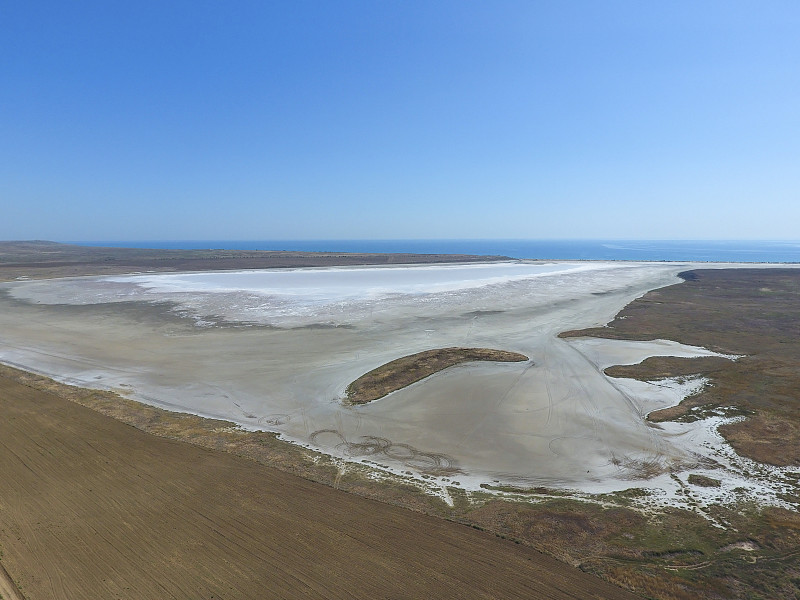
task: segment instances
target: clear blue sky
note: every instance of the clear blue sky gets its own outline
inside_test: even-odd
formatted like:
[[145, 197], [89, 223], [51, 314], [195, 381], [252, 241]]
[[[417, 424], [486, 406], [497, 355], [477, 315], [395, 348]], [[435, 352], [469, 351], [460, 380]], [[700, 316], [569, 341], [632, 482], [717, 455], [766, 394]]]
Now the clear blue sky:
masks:
[[491, 238], [800, 239], [800, 1], [496, 1], [164, 1], [108, 2], [19, 0], [0, 4], [0, 239], [113, 240], [182, 239]]

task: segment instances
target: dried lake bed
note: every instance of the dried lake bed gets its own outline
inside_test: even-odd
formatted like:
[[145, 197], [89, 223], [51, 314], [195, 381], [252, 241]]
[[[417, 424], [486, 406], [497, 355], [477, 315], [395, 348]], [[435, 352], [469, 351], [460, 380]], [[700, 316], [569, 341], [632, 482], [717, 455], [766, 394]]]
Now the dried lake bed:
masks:
[[[716, 450], [708, 443], [713, 434], [702, 424], [651, 425], [643, 418], [648, 412], [674, 404], [703, 381], [663, 382], [660, 386], [606, 377], [601, 369], [613, 364], [634, 364], [652, 355], [708, 356], [710, 351], [666, 341], [642, 342], [556, 337], [561, 331], [603, 325], [630, 301], [652, 289], [679, 282], [678, 273], [694, 266], [690, 264], [514, 261], [498, 263], [153, 274], [26, 281], [0, 284], [0, 361], [81, 386], [112, 389], [138, 400], [172, 409], [230, 420], [246, 428], [276, 431], [287, 439], [348, 460], [459, 482], [470, 488], [485, 483], [550, 486], [598, 492], [669, 478], [670, 473], [703, 468]], [[341, 400], [348, 383], [381, 364], [409, 354], [449, 346], [489, 347], [523, 353], [531, 359], [521, 363], [472, 363], [450, 368], [368, 405], [347, 407]]]

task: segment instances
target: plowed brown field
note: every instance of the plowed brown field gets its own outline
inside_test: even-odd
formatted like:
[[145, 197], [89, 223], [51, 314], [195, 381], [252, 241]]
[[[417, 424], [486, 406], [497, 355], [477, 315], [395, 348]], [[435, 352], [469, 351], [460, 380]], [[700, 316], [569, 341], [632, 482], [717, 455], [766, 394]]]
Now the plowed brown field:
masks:
[[454, 523], [340, 492], [232, 455], [152, 436], [81, 406], [0, 377], [0, 546], [3, 564], [29, 600], [120, 598], [132, 599], [203, 598], [253, 599], [276, 598], [631, 598], [635, 596], [529, 548]]

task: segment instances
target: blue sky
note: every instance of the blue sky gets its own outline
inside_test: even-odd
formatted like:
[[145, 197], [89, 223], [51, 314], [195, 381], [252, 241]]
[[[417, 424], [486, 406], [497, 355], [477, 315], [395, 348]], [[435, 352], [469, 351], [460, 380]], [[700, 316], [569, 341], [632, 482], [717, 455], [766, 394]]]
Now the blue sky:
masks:
[[203, 2], [43, 2], [28, 0], [0, 4], [0, 239], [54, 239], [59, 240], [481, 238], [800, 239], [800, 3], [795, 0], [759, 2], [525, 1]]

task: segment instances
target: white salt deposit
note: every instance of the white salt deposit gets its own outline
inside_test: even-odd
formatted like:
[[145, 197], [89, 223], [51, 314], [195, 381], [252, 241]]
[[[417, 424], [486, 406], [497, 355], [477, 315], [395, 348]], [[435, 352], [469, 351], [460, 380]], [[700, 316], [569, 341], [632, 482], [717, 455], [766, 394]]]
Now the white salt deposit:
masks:
[[152, 274], [116, 277], [64, 279], [59, 282], [35, 282], [11, 289], [12, 297], [39, 303], [84, 305], [138, 301], [174, 303], [177, 313], [192, 315], [199, 325], [213, 323], [214, 319], [281, 326], [300, 326], [312, 324], [344, 324], [372, 317], [376, 310], [384, 312], [399, 307], [418, 307], [428, 311], [444, 304], [446, 310], [452, 305], [501, 298], [516, 287], [520, 291], [538, 289], [542, 292], [560, 286], [560, 278], [587, 276], [592, 272], [623, 271], [625, 266], [603, 263], [542, 263], [531, 261], [411, 266], [289, 269], [202, 273]]

